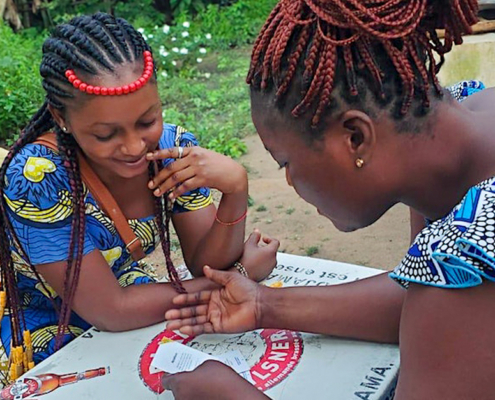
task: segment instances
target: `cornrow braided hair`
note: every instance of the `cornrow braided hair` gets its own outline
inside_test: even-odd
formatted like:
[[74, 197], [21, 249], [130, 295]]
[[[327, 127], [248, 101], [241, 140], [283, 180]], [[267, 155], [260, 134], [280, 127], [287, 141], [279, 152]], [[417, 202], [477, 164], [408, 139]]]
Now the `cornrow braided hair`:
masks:
[[[292, 117], [299, 117], [311, 111], [311, 127], [316, 129], [334, 100], [332, 95], [337, 87], [342, 98], [349, 103], [363, 103], [367, 97], [365, 92], [369, 90], [380, 104], [393, 104], [393, 117], [398, 120], [406, 116], [415, 102], [419, 101], [420, 115], [426, 114], [431, 105], [431, 94], [440, 99], [443, 93], [437, 79], [437, 74], [444, 61], [444, 55], [456, 44], [462, 43], [462, 35], [471, 32], [471, 27], [477, 20], [477, 0], [280, 0], [268, 18], [254, 44], [247, 82], [254, 91], [274, 92], [279, 104], [289, 95], [297, 97], [291, 111]], [[435, 29], [445, 29], [445, 41], [441, 42]], [[300, 90], [294, 95], [291, 90], [294, 81], [299, 81]]]
[[[90, 75], [96, 75], [103, 72], [110, 73], [120, 64], [142, 60], [143, 51], [152, 51], [138, 31], [125, 21], [103, 13], [98, 13], [92, 16], [76, 17], [67, 24], [59, 25], [43, 45], [43, 53], [40, 71], [46, 95], [44, 103], [28, 124], [12, 147], [0, 169], [0, 197], [0, 225], [6, 229], [0, 229], [0, 247], [1, 281], [7, 293], [7, 305], [11, 318], [13, 346], [21, 346], [23, 341], [23, 332], [26, 328], [22, 307], [22, 300], [17, 290], [15, 269], [10, 249], [12, 245], [16, 246], [25, 260], [29, 260], [19, 243], [9, 218], [4, 196], [7, 169], [11, 161], [25, 145], [33, 142], [44, 133], [51, 131], [56, 133], [59, 151], [70, 180], [72, 208], [71, 235], [64, 287], [63, 300], [59, 308], [59, 324], [56, 342], [56, 349], [60, 347], [67, 332], [71, 313], [71, 307], [77, 286], [82, 260], [85, 226], [85, 194], [78, 163], [77, 153], [79, 149], [72, 135], [62, 132], [55, 122], [47, 106], [62, 110], [79, 95], [65, 77], [65, 70], [72, 69]], [[185, 292], [170, 257], [169, 228], [171, 212], [165, 199], [157, 199], [155, 203], [157, 226], [172, 284], [178, 292]], [[44, 285], [43, 281], [31, 264], [30, 268], [40, 282]], [[154, 176], [156, 168], [150, 168], [150, 176]]]

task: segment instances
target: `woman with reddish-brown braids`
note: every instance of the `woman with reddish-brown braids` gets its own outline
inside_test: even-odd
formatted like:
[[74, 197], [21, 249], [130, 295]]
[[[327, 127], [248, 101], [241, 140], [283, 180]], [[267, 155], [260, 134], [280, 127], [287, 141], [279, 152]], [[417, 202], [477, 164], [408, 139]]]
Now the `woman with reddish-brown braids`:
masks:
[[[244, 243], [247, 202], [247, 174], [243, 167], [227, 157], [200, 147], [192, 134], [179, 126], [163, 122], [152, 52], [142, 35], [124, 20], [103, 13], [73, 18], [69, 23], [57, 26], [44, 44], [40, 70], [46, 100], [14, 144], [0, 170], [0, 184], [1, 338], [0, 354], [2, 381], [12, 381], [91, 326], [110, 331], [130, 330], [163, 321], [165, 311], [171, 307], [174, 294], [213, 287], [212, 282], [202, 277], [182, 282], [171, 261], [169, 223], [173, 223], [188, 268], [194, 276], [201, 276], [204, 264], [220, 269], [231, 268], [256, 281], [263, 278], [275, 267], [278, 241], [264, 237], [257, 231]], [[171, 283], [157, 283], [156, 276], [144, 257], [161, 245]], [[214, 205], [209, 187], [223, 193], [217, 209]]]
[[[495, 318], [491, 318], [495, 297], [495, 115], [493, 108], [495, 93], [478, 82], [465, 82], [449, 91], [441, 87], [436, 77], [447, 53], [477, 21], [477, 0], [281, 0], [272, 12], [255, 43], [247, 81], [251, 89], [252, 118], [263, 143], [281, 168], [285, 168], [287, 181], [303, 199], [312, 204], [341, 231], [351, 232], [374, 223], [395, 204], [403, 203], [411, 207], [413, 240], [410, 249], [393, 272], [334, 287], [266, 288], [232, 273], [205, 268], [205, 275], [222, 288], [177, 296], [173, 302], [180, 308], [166, 312], [169, 328], [191, 334], [237, 332], [261, 328], [282, 328], [385, 343], [400, 343], [401, 365], [395, 400], [492, 400], [495, 371]], [[164, 386], [172, 390], [177, 399], [262, 399], [267, 397], [228, 368], [215, 362], [207, 362], [193, 372], [163, 377]], [[435, 29], [445, 30], [445, 39], [440, 41]], [[331, 392], [320, 398], [333, 399]]]

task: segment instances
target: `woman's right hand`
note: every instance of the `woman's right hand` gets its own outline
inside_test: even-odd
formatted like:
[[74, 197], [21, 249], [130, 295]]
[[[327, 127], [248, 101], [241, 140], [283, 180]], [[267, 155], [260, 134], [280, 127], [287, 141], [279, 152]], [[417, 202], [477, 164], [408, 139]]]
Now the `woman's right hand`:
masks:
[[260, 300], [261, 292], [265, 288], [236, 272], [215, 270], [205, 265], [203, 274], [213, 282], [220, 285], [220, 289], [202, 291], [196, 293], [182, 294], [175, 297], [173, 303], [181, 308], [168, 310], [164, 316], [168, 322], [167, 329], [176, 330], [188, 335], [199, 335], [205, 333], [233, 333], [249, 331], [260, 327], [261, 315], [261, 304]]

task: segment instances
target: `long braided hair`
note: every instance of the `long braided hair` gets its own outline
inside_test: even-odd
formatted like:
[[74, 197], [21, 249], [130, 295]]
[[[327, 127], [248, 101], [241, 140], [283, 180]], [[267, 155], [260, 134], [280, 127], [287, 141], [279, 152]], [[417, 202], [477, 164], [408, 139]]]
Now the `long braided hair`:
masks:
[[[0, 182], [6, 182], [6, 173], [10, 162], [24, 146], [35, 141], [41, 135], [49, 131], [56, 132], [59, 151], [70, 180], [72, 216], [71, 221], [71, 234], [62, 302], [59, 308], [53, 300], [52, 302], [59, 312], [59, 324], [55, 347], [59, 348], [67, 331], [71, 313], [71, 308], [78, 281], [82, 261], [85, 225], [84, 189], [77, 156], [78, 146], [72, 135], [63, 132], [55, 122], [48, 108], [49, 105], [61, 111], [76, 97], [76, 91], [64, 76], [66, 69], [72, 69], [91, 76], [97, 75], [102, 72], [112, 73], [117, 66], [128, 63], [140, 62], [143, 58], [143, 52], [150, 49], [140, 33], [124, 20], [100, 12], [91, 16], [76, 17], [68, 23], [57, 26], [53, 33], [43, 44], [43, 54], [40, 69], [43, 87], [46, 92], [44, 104], [33, 117], [11, 149], [0, 169]], [[16, 273], [10, 249], [14, 244], [25, 260], [30, 261], [17, 238], [8, 215], [7, 205], [4, 199], [4, 185], [0, 185], [0, 225], [5, 229], [0, 229], [0, 255], [2, 284], [7, 292], [7, 306], [11, 317], [12, 343], [13, 347], [21, 346], [23, 331], [26, 327], [22, 309], [22, 300], [16, 286]], [[169, 228], [171, 213], [165, 197], [155, 198], [155, 212], [158, 231], [172, 284], [178, 292], [185, 292], [171, 260]], [[152, 163], [149, 169], [151, 179], [161, 167], [160, 163]], [[29, 266], [40, 282], [45, 285], [33, 265]]]
[[[437, 79], [437, 74], [444, 61], [444, 55], [451, 50], [453, 44], [462, 44], [462, 35], [471, 32], [471, 25], [477, 21], [478, 0], [280, 0], [268, 18], [255, 42], [247, 82], [254, 92], [273, 93], [279, 105], [287, 103], [287, 97], [293, 98], [289, 105], [292, 117], [310, 116], [312, 130], [317, 131], [321, 121], [338, 103], [340, 99], [366, 110], [370, 103], [379, 104], [384, 108], [389, 105], [395, 121], [403, 120], [413, 106], [416, 111], [415, 115], [425, 115], [431, 107], [431, 98], [442, 98], [443, 92]], [[439, 28], [446, 30], [443, 43], [436, 32]], [[338, 96], [331, 96], [338, 87]], [[370, 102], [369, 91], [374, 101]]]

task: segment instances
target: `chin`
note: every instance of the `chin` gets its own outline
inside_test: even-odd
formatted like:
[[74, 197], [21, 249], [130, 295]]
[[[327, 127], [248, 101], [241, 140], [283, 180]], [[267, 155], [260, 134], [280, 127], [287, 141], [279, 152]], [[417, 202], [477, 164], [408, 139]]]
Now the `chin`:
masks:
[[345, 221], [340, 221], [334, 220], [330, 218], [331, 221], [335, 228], [341, 232], [350, 233], [348, 232], [353, 232], [366, 227], [370, 225], [369, 223], [360, 223], [357, 221], [353, 221], [349, 220]]

